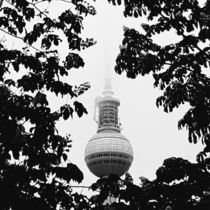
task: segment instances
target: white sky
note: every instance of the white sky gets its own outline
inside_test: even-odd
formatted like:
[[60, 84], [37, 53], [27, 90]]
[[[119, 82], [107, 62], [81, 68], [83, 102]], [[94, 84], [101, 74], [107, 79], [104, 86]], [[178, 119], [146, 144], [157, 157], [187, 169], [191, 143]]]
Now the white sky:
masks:
[[[158, 109], [155, 104], [157, 98], [161, 92], [153, 87], [153, 80], [151, 76], [139, 77], [133, 80], [126, 78], [125, 74], [121, 75], [117, 75], [114, 71], [115, 60], [123, 37], [123, 26], [132, 27], [141, 30], [140, 26], [146, 19], [137, 18], [139, 19], [124, 18], [122, 8], [113, 6], [109, 4], [105, 1], [97, 0], [95, 5], [97, 12], [96, 16], [85, 18], [84, 27], [85, 27], [84, 36], [92, 37], [97, 41], [96, 45], [85, 50], [81, 54], [86, 64], [84, 68], [75, 70], [71, 70], [67, 81], [78, 84], [89, 81], [91, 85], [90, 89], [78, 99], [81, 102], [85, 105], [89, 114], [79, 118], [75, 115], [73, 120], [62, 121], [58, 124], [59, 132], [62, 134], [70, 133], [73, 141], [73, 146], [70, 153], [70, 160], [78, 166], [83, 172], [85, 177], [83, 183], [88, 186], [98, 179], [90, 173], [84, 161], [84, 153], [85, 147], [88, 141], [96, 132], [97, 126], [93, 118], [95, 97], [102, 94], [104, 82], [104, 72], [109, 71], [112, 77], [113, 90], [116, 98], [120, 99], [121, 103], [119, 113], [123, 129], [122, 134], [126, 136], [130, 141], [133, 147], [134, 153], [134, 160], [129, 172], [133, 177], [136, 184], [139, 184], [138, 177], [144, 176], [150, 179], [155, 178], [155, 172], [158, 167], [162, 165], [164, 159], [174, 156], [177, 157], [182, 157], [195, 162], [196, 155], [201, 149], [203, 145], [197, 144], [195, 145], [188, 142], [186, 129], [179, 131], [177, 127], [178, 120], [182, 117], [186, 110], [186, 106], [181, 107], [170, 114], [164, 113], [162, 109]], [[172, 43], [177, 37], [170, 33], [155, 37], [156, 41], [160, 44]], [[52, 2], [49, 8], [53, 10], [55, 15], [59, 11], [59, 7], [55, 7]], [[52, 107], [59, 105], [61, 101], [53, 102]], [[64, 46], [61, 55], [68, 53]], [[70, 102], [70, 99], [64, 98], [64, 102]], [[59, 5], [63, 9], [61, 1]]]
[[[158, 109], [155, 104], [156, 99], [160, 94], [159, 90], [153, 88], [153, 80], [151, 76], [139, 77], [133, 80], [129, 79], [124, 75], [117, 75], [114, 71], [115, 60], [119, 50], [119, 46], [123, 37], [123, 25], [140, 29], [140, 24], [145, 21], [141, 19], [126, 19], [123, 17], [122, 8], [113, 6], [104, 1], [96, 1], [97, 16], [85, 19], [85, 35], [92, 37], [98, 41], [96, 45], [84, 51], [82, 55], [86, 63], [85, 68], [80, 70], [76, 70], [70, 74], [71, 81], [81, 82], [90, 81], [91, 85], [91, 89], [84, 94], [80, 99], [84, 104], [88, 110], [88, 115], [84, 116], [80, 119], [76, 117], [61, 124], [60, 130], [64, 133], [70, 132], [73, 140], [73, 146], [70, 154], [70, 158], [73, 163], [76, 163], [83, 172], [85, 176], [83, 183], [85, 185], [89, 185], [98, 179], [89, 172], [84, 161], [84, 153], [85, 147], [88, 141], [96, 132], [97, 126], [93, 119], [94, 105], [94, 100], [96, 96], [101, 96], [103, 89], [103, 80], [105, 71], [111, 71], [113, 88], [116, 97], [121, 100], [120, 113], [120, 117], [123, 129], [122, 132], [130, 141], [133, 147], [134, 153], [134, 160], [129, 172], [133, 177], [136, 184], [138, 184], [140, 175], [151, 179], [155, 178], [155, 172], [158, 167], [162, 165], [164, 159], [171, 157], [182, 157], [195, 162], [196, 155], [201, 149], [203, 145], [189, 143], [187, 137], [187, 131], [184, 129], [179, 131], [177, 127], [178, 120], [181, 118], [187, 109], [186, 105], [182, 107], [170, 114], [164, 113], [162, 109]], [[156, 37], [156, 41], [161, 44], [173, 42], [177, 37], [170, 33]]]

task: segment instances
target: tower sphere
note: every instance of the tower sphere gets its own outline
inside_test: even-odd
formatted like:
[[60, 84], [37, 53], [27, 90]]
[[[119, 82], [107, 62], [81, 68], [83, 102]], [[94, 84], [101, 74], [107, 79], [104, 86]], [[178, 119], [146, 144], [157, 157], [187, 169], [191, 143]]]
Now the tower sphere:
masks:
[[97, 123], [98, 123], [98, 129], [96, 134], [89, 140], [85, 149], [85, 161], [89, 169], [92, 173], [98, 177], [105, 177], [112, 173], [122, 176], [130, 167], [133, 160], [133, 152], [132, 147], [128, 139], [123, 135], [121, 133], [120, 125], [118, 121], [118, 108], [121, 102], [117, 99], [112, 97], [113, 93], [111, 89], [111, 85], [110, 81], [105, 81], [105, 90], [103, 93], [104, 97], [100, 97], [96, 98], [96, 108], [98, 108], [99, 116]]
[[98, 177], [102, 177], [107, 176], [112, 173], [119, 174], [117, 175], [122, 176], [129, 168], [132, 162], [133, 158], [133, 151], [130, 143], [127, 138], [120, 133], [117, 132], [113, 130], [108, 130], [97, 133], [93, 136], [89, 141], [86, 147], [85, 152], [85, 160], [88, 167], [91, 172]]

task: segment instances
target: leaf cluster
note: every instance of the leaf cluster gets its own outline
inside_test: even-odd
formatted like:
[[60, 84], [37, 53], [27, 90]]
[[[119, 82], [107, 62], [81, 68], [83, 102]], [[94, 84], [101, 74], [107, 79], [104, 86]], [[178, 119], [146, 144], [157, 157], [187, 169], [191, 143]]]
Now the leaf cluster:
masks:
[[[197, 0], [192, 1], [188, 0], [168, 1], [164, 0], [146, 1], [142, 0], [138, 1], [133, 0], [129, 1], [124, 0], [124, 15], [133, 17], [147, 17], [148, 22], [141, 25], [145, 33], [140, 33], [134, 29], [124, 28], [124, 37], [120, 48], [120, 52], [116, 59], [116, 64], [115, 71], [120, 74], [124, 71], [128, 78], [135, 78], [139, 75], [143, 76], [147, 74], [152, 74], [154, 79], [154, 86], [160, 88], [164, 93], [156, 99], [157, 107], [162, 106], [165, 112], [171, 112], [176, 108], [183, 104], [189, 104], [189, 109], [178, 124], [178, 128], [186, 127], [188, 131], [189, 141], [195, 143], [203, 138], [209, 131], [210, 118], [209, 117], [209, 105], [210, 100], [209, 93], [209, 74], [206, 73], [210, 65], [209, 37], [210, 31], [209, 0], [202, 8]], [[155, 35], [161, 34], [168, 32], [177, 34], [178, 41], [168, 44], [157, 44], [154, 40]], [[116, 5], [122, 2], [113, 0], [114, 1], [109, 1]]]
[[[69, 154], [71, 146], [71, 141], [70, 136], [61, 136], [57, 130], [56, 124], [62, 117], [65, 121], [75, 113], [80, 117], [87, 112], [86, 108], [77, 98], [91, 87], [87, 82], [81, 85], [75, 86], [63, 81], [64, 76], [69, 76], [69, 70], [73, 69], [77, 69], [84, 66], [84, 62], [82, 58], [79, 54], [81, 50], [89, 47], [96, 42], [90, 38], [83, 38], [81, 34], [83, 29], [83, 20], [88, 15], [95, 15], [95, 10], [90, 4], [83, 0], [77, 1], [63, 1], [66, 5], [65, 9], [56, 19], [52, 19], [49, 14], [47, 9], [43, 11], [42, 1], [32, 0], [9, 0], [2, 3], [0, 10], [0, 29], [5, 35], [0, 44], [0, 194], [5, 196], [0, 205], [0, 209], [38, 209], [42, 210], [55, 209], [87, 209], [89, 205], [86, 196], [75, 193], [72, 190], [69, 183], [73, 181], [80, 183], [83, 179], [83, 174], [79, 168], [74, 164], [69, 162]], [[48, 97], [49, 91], [56, 96], [70, 96], [71, 103], [60, 105], [57, 111], [52, 111]], [[59, 48], [64, 41], [68, 43], [68, 55], [62, 60], [59, 54]], [[9, 47], [8, 37], [13, 37], [21, 45], [15, 49]], [[13, 78], [13, 74], [19, 75]], [[52, 0], [47, 3], [54, 3]]]
[[[157, 169], [155, 179], [151, 181], [143, 177], [140, 177], [141, 182], [140, 186], [133, 184], [131, 176], [126, 174], [125, 178], [121, 179], [115, 175], [111, 175], [106, 178], [100, 179], [90, 187], [93, 190], [98, 190], [99, 194], [92, 197], [92, 200], [96, 206], [92, 209], [123, 209], [127, 210], [136, 209], [148, 210], [159, 209], [157, 210], [166, 209], [171, 209], [196, 210], [207, 209], [209, 204], [209, 194], [208, 194], [210, 187], [209, 182], [210, 176], [205, 164], [196, 163], [198, 164], [191, 163], [185, 159], [172, 157], [165, 160], [160, 168]], [[106, 206], [104, 203], [108, 196], [116, 201]]]

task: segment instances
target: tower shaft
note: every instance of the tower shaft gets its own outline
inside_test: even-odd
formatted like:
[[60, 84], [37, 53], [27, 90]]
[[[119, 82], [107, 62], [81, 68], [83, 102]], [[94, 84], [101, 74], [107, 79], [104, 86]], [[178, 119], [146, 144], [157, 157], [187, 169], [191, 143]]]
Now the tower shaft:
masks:
[[103, 93], [103, 97], [98, 98], [98, 99], [96, 102], [96, 106], [98, 106], [99, 112], [98, 124], [98, 128], [97, 132], [99, 132], [109, 130], [114, 130], [118, 132], [120, 132], [120, 127], [118, 117], [118, 108], [120, 104], [120, 101], [112, 96], [113, 94], [111, 82], [111, 78], [107, 76], [106, 78], [105, 76], [105, 84]]
[[120, 132], [120, 127], [118, 117], [118, 108], [120, 104], [119, 100], [116, 99], [110, 96], [106, 96], [102, 98], [101, 99], [98, 103], [99, 111], [99, 117], [98, 128], [97, 132], [103, 131], [106, 130], [110, 130], [110, 129]]

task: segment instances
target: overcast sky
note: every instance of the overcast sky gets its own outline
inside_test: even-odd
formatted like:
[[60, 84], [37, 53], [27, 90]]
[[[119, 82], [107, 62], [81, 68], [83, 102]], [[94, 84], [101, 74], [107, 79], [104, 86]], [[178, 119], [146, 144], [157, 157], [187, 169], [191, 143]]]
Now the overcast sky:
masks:
[[[177, 122], [187, 110], [187, 106], [183, 106], [169, 114], [163, 112], [162, 108], [157, 108], [155, 104], [157, 98], [161, 93], [158, 89], [154, 89], [153, 84], [153, 80], [151, 76], [139, 77], [133, 80], [126, 78], [125, 74], [117, 75], [114, 71], [115, 60], [123, 37], [123, 26], [132, 27], [142, 31], [140, 24], [146, 21], [142, 18], [134, 19], [130, 18], [124, 19], [121, 7], [116, 7], [108, 4], [106, 0], [97, 0], [95, 4], [97, 15], [92, 17], [85, 18], [84, 25], [85, 30], [83, 34], [87, 37], [93, 37], [98, 43], [81, 53], [86, 63], [85, 67], [77, 70], [71, 70], [68, 80], [70, 84], [79, 84], [85, 82], [90, 82], [91, 88], [78, 99], [87, 107], [88, 114], [80, 118], [75, 116], [73, 120], [61, 121], [58, 125], [59, 132], [62, 134], [70, 133], [73, 143], [70, 155], [70, 160], [78, 166], [83, 172], [85, 177], [83, 183], [88, 186], [98, 179], [94, 175], [90, 173], [84, 161], [84, 153], [85, 147], [88, 141], [96, 132], [97, 126], [93, 118], [95, 97], [102, 95], [104, 84], [104, 73], [108, 71], [112, 78], [112, 84], [114, 93], [114, 97], [118, 98], [121, 102], [119, 109], [119, 115], [123, 130], [122, 134], [128, 138], [133, 147], [134, 155], [134, 160], [129, 172], [133, 177], [136, 184], [139, 184], [138, 177], [144, 176], [150, 179], [155, 178], [155, 172], [158, 167], [162, 165], [164, 159], [171, 157], [182, 157], [195, 162], [196, 155], [202, 148], [202, 144], [189, 144], [186, 130], [178, 130], [177, 126]], [[164, 35], [156, 36], [155, 41], [160, 44], [169, 44], [179, 39], [172, 33], [165, 33]], [[49, 8], [55, 15], [59, 12], [59, 8], [51, 3]], [[61, 56], [66, 55], [68, 52], [65, 46], [61, 52]], [[59, 2], [60, 8], [65, 8], [65, 3]], [[52, 106], [60, 105], [60, 101], [56, 102]], [[64, 98], [64, 102], [70, 102], [70, 99]]]
[[[183, 106], [169, 114], [163, 112], [161, 108], [158, 109], [155, 104], [156, 98], [162, 93], [153, 87], [153, 81], [151, 76], [141, 77], [134, 79], [129, 79], [124, 75], [117, 75], [114, 71], [115, 60], [119, 50], [119, 46], [123, 37], [123, 26], [132, 27], [141, 30], [140, 24], [146, 19], [126, 19], [123, 17], [122, 8], [113, 6], [104, 1], [98, 0], [96, 3], [97, 15], [86, 19], [84, 24], [85, 29], [84, 36], [93, 37], [98, 43], [94, 46], [84, 51], [82, 55], [86, 63], [85, 68], [71, 72], [69, 81], [74, 82], [84, 82], [89, 81], [91, 85], [91, 89], [84, 94], [79, 100], [85, 104], [89, 114], [80, 119], [76, 117], [72, 120], [60, 123], [59, 130], [64, 133], [70, 132], [73, 142], [73, 146], [70, 155], [70, 160], [78, 165], [83, 172], [85, 176], [83, 184], [89, 185], [98, 179], [90, 173], [84, 161], [84, 153], [85, 147], [89, 139], [96, 133], [97, 125], [93, 119], [94, 107], [94, 98], [102, 94], [104, 82], [103, 80], [105, 71], [109, 71], [112, 77], [112, 81], [114, 96], [121, 101], [119, 113], [123, 129], [122, 134], [126, 136], [130, 141], [133, 147], [134, 153], [134, 160], [129, 172], [133, 177], [136, 184], [138, 184], [140, 175], [151, 179], [155, 178], [155, 171], [163, 163], [164, 159], [171, 157], [182, 157], [195, 162], [196, 155], [202, 148], [202, 144], [189, 144], [187, 137], [187, 131], [184, 129], [180, 131], [177, 127], [177, 122], [183, 115], [187, 109], [187, 106]], [[156, 42], [160, 44], [169, 44], [179, 39], [172, 33], [166, 33], [163, 35], [155, 37]]]

